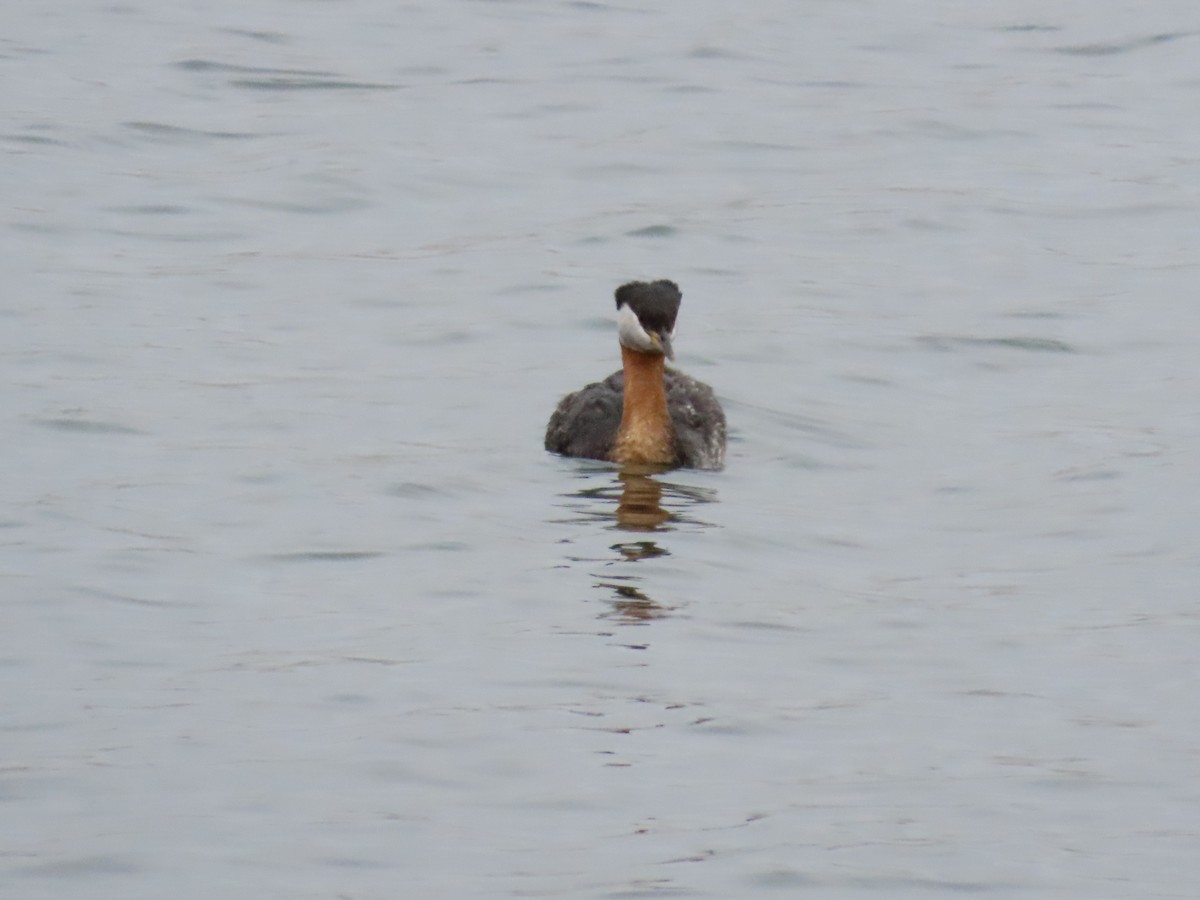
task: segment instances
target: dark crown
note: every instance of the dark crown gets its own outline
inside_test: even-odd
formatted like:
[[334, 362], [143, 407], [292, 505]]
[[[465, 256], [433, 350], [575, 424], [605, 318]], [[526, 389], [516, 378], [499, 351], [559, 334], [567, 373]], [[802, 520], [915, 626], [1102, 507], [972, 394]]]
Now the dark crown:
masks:
[[616, 307], [627, 306], [634, 312], [646, 332], [669, 335], [673, 331], [682, 297], [680, 290], [676, 284], [669, 280], [658, 280], [650, 283], [634, 281], [623, 285], [615, 290]]

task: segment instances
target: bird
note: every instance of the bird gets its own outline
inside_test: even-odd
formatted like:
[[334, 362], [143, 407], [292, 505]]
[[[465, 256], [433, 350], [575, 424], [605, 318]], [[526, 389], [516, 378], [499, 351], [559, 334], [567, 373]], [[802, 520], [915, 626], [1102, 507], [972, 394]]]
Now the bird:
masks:
[[651, 282], [633, 281], [616, 288], [617, 329], [623, 368], [562, 398], [550, 418], [545, 435], [545, 449], [559, 455], [611, 461], [616, 463], [715, 470], [724, 467], [726, 444], [726, 418], [711, 387], [665, 364], [674, 357], [672, 340], [682, 294], [676, 282], [663, 279]]

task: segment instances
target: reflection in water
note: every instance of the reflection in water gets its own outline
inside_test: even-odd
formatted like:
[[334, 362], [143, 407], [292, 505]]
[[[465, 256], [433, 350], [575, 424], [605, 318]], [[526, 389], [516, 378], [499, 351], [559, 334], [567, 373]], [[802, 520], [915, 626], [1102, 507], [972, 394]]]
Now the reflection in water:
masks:
[[639, 474], [623, 469], [618, 478], [623, 486], [617, 510], [617, 521], [620, 528], [632, 531], [657, 531], [672, 519], [672, 515], [661, 507], [662, 486], [648, 474]]
[[649, 598], [639, 589], [630, 585], [624, 585], [602, 582], [596, 586], [614, 591], [616, 596], [609, 600], [613, 611], [604, 614], [602, 618], [613, 618], [625, 624], [644, 622], [663, 617], [669, 614], [669, 608], [662, 605]]
[[628, 543], [621, 543], [613, 545], [611, 549], [618, 551], [624, 559], [633, 561], [669, 555], [668, 551], [659, 547], [652, 541], [637, 541]]
[[[580, 521], [613, 523], [608, 526], [626, 532], [664, 534], [686, 525], [705, 527], [709, 524], [690, 515], [690, 508], [717, 501], [716, 492], [710, 489], [659, 481], [655, 476], [664, 473], [661, 469], [628, 466], [621, 469], [615, 480], [600, 487], [589, 487], [571, 494]], [[600, 618], [614, 619], [624, 624], [643, 624], [668, 615], [673, 608], [655, 601], [644, 589], [646, 570], [638, 569], [639, 574], [606, 574], [594, 585], [610, 595], [606, 598], [611, 606]], [[670, 556], [670, 551], [655, 541], [644, 538], [610, 545], [617, 557], [605, 560], [605, 566], [639, 563]]]

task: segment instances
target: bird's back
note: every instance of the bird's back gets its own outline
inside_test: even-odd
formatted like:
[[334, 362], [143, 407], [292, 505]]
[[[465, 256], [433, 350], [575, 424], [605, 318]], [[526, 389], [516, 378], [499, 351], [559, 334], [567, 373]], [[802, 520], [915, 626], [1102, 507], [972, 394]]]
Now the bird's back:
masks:
[[668, 369], [665, 374], [668, 408], [672, 421], [677, 460], [678, 465], [700, 469], [721, 469], [724, 464], [726, 441], [726, 420], [722, 409], [711, 387], [681, 372]]
[[623, 372], [618, 370], [603, 381], [590, 384], [579, 390], [563, 397], [549, 420], [545, 437], [545, 449], [567, 456], [608, 460], [621, 422], [623, 399]]

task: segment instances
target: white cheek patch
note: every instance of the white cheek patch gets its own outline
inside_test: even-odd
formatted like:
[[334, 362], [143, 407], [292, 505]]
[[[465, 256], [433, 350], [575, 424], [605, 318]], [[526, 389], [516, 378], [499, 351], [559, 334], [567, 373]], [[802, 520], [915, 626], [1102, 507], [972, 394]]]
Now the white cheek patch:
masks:
[[618, 310], [617, 320], [619, 341], [625, 347], [642, 352], [657, 352], [659, 349], [641, 325], [636, 315], [626, 304]]

